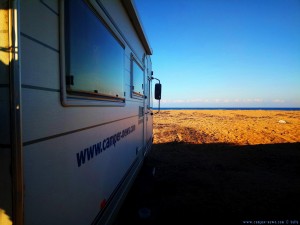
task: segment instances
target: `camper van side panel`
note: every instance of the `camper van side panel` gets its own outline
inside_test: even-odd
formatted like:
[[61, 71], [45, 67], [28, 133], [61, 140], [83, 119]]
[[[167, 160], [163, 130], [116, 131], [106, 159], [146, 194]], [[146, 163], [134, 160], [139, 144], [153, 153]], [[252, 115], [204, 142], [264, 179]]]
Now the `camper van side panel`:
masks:
[[147, 97], [145, 103], [146, 119], [145, 117], [146, 122], [146, 126], [145, 133], [146, 131], [145, 139], [146, 145], [151, 145], [153, 140], [153, 114], [152, 109], [153, 105], [152, 100], [152, 79], [151, 81], [152, 75], [152, 63], [150, 57], [146, 57], [147, 68], [145, 72], [146, 75], [145, 80], [146, 78], [145, 90], [146, 88]]
[[[123, 79], [125, 102], [121, 105], [103, 102], [97, 105], [97, 101], [93, 101], [93, 105], [87, 105], [91, 100], [82, 96], [73, 104], [73, 96], [66, 93], [63, 87], [65, 79], [65, 65], [63, 59], [65, 50], [65, 29], [63, 19], [65, 18], [64, 1], [36, 0], [21, 1], [21, 50], [22, 54], [21, 63], [22, 87], [22, 112], [23, 120], [22, 124], [23, 142], [25, 191], [24, 195], [25, 209], [24, 213], [25, 225], [54, 224], [90, 224], [104, 211], [105, 205], [109, 205], [115, 195], [124, 185], [125, 178], [132, 176], [143, 158], [143, 149], [145, 148], [144, 117], [145, 98], [133, 98], [131, 94], [132, 90], [132, 56], [134, 56], [144, 70], [147, 66], [144, 58], [145, 52], [136, 34], [129, 34], [135, 31], [120, 1], [114, 1], [114, 8], [104, 5], [100, 6], [96, 0], [86, 1], [80, 0], [80, 4], [87, 3], [86, 7], [90, 9], [91, 16], [95, 16], [108, 27], [113, 36], [119, 40], [124, 48], [124, 56]], [[124, 25], [130, 30], [120, 32]], [[61, 101], [63, 95], [65, 102]]]

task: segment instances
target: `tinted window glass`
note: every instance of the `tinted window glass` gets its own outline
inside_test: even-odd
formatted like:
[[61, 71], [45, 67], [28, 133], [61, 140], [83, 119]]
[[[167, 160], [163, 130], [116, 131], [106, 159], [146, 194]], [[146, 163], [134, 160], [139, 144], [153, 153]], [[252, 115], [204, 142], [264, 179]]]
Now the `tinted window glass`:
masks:
[[117, 40], [108, 29], [89, 7], [81, 0], [70, 0], [65, 2], [65, 22], [66, 69], [66, 77], [67, 91], [71, 93], [88, 94], [99, 97], [108, 96], [115, 98], [124, 98], [123, 81], [124, 48]]
[[133, 61], [132, 72], [133, 92], [134, 95], [141, 96], [143, 95], [143, 79], [144, 73], [142, 69], [137, 63], [134, 59]]

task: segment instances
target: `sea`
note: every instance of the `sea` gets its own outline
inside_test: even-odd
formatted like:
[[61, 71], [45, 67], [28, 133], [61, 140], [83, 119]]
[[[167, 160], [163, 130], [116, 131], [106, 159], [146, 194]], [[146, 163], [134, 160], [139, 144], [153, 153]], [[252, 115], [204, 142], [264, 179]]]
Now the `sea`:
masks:
[[[270, 110], [287, 111], [300, 111], [300, 108], [281, 108], [263, 107], [247, 107], [237, 108], [233, 107], [217, 108], [205, 108], [197, 107], [193, 108], [175, 107], [163, 107], [159, 109], [162, 110]], [[154, 110], [158, 110], [158, 108], [153, 108]]]

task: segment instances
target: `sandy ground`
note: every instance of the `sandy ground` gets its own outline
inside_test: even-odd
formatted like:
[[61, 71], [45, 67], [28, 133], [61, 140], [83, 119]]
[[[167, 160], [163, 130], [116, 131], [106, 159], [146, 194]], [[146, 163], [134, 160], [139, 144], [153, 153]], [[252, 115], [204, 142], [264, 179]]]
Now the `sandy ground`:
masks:
[[[154, 116], [154, 145], [145, 162], [142, 171], [138, 176], [121, 209], [116, 221], [115, 225], [132, 224], [189, 224], [202, 225], [225, 224], [300, 224], [300, 111], [232, 111], [228, 110], [204, 111], [164, 111]], [[143, 210], [150, 215], [146, 218], [141, 218], [140, 214]], [[155, 167], [155, 176], [151, 175]]]
[[154, 144], [177, 141], [175, 142], [184, 142], [201, 144], [204, 143], [230, 143], [242, 145], [270, 144], [300, 142], [300, 111], [277, 111], [255, 110], [179, 110], [175, 111], [162, 111], [155, 116], [154, 132], [155, 136]]

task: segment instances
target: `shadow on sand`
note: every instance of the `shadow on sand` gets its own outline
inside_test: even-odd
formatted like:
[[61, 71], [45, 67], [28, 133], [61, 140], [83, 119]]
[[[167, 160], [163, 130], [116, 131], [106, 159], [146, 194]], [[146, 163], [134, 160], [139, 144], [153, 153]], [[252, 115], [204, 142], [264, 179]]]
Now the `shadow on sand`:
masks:
[[[270, 225], [272, 221], [278, 224], [290, 224], [296, 221], [300, 224], [300, 143], [242, 146], [223, 144], [205, 144], [199, 145], [175, 142], [154, 145], [145, 162], [143, 167], [125, 201], [116, 220], [116, 225], [129, 224], [193, 224], [197, 225], [220, 224], [246, 224], [249, 220], [254, 225], [256, 221]], [[138, 210], [145, 207], [151, 210], [151, 216], [145, 219], [138, 218]], [[154, 167], [156, 172], [154, 176], [151, 175]]]

